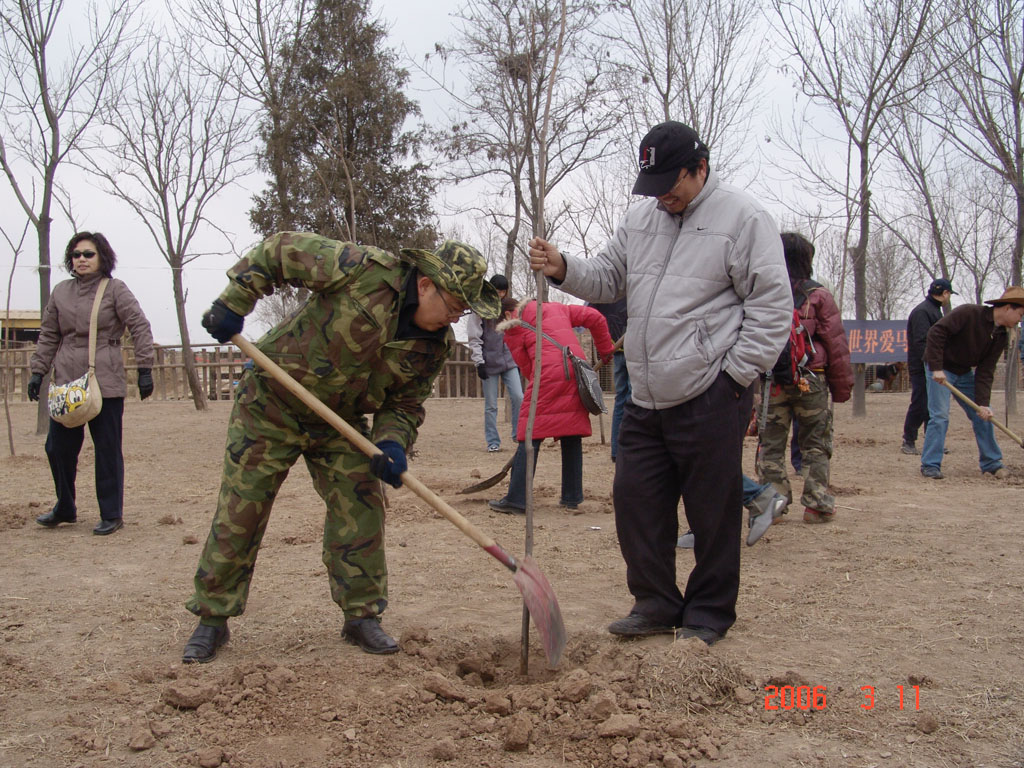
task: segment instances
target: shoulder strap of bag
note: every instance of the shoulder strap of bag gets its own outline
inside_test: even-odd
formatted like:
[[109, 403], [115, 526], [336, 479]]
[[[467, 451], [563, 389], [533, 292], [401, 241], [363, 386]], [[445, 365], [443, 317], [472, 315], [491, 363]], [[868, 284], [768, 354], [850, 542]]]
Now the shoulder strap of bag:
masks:
[[89, 370], [94, 372], [95, 366], [96, 338], [97, 338], [97, 322], [99, 310], [102, 298], [109, 279], [105, 276], [100, 282], [95, 295], [90, 318], [89, 345]]
[[[569, 358], [576, 357], [569, 348], [559, 343], [545, 332], [541, 330], [541, 335], [547, 340], [561, 350], [563, 361], [563, 367], [566, 379], [570, 379], [569, 370]], [[521, 325], [526, 328], [535, 332], [537, 329], [526, 321], [520, 320]]]

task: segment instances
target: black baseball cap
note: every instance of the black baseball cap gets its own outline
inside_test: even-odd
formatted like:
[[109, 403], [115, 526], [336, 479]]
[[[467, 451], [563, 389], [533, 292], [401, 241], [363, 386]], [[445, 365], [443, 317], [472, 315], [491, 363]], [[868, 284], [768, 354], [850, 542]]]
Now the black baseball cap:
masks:
[[707, 158], [709, 154], [706, 146], [691, 127], [676, 121], [667, 121], [652, 128], [642, 140], [639, 149], [639, 171], [632, 193], [637, 195], [658, 196], [666, 194], [674, 185], [682, 168], [691, 166], [701, 157]]
[[933, 281], [930, 286], [928, 293], [931, 294], [937, 294], [948, 291], [952, 294], [957, 294], [953, 289], [950, 281], [944, 278], [940, 278]]

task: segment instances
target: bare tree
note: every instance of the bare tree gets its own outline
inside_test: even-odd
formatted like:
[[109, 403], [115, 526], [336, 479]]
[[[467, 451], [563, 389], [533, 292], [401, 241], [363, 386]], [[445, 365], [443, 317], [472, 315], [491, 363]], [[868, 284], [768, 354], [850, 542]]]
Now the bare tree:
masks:
[[764, 39], [757, 24], [762, 19], [761, 0], [613, 0], [606, 37], [624, 58], [616, 79], [622, 99], [620, 109], [628, 121], [624, 126], [630, 146], [653, 125], [673, 118], [691, 125], [713, 151], [715, 166], [727, 176], [739, 162], [750, 163], [751, 122], [761, 102], [757, 94], [765, 72]]
[[938, 61], [946, 63], [941, 68], [943, 88], [933, 103], [936, 108], [934, 121], [943, 131], [946, 139], [971, 161], [989, 169], [1005, 181], [1014, 203], [1012, 260], [1008, 277], [1013, 284], [1021, 284], [1024, 247], [1024, 30], [1024, 2], [1020, 0], [985, 0], [978, 2], [952, 0], [953, 21], [939, 39], [935, 54]]
[[889, 232], [884, 232], [872, 238], [867, 273], [867, 309], [868, 319], [887, 320], [901, 317], [905, 311], [905, 298], [908, 293], [908, 286], [914, 282], [917, 272], [914, 260], [907, 259], [905, 249], [900, 241]]
[[15, 457], [16, 453], [9, 404], [9, 384], [12, 379], [10, 368], [13, 357], [10, 352], [12, 348], [10, 341], [11, 326], [10, 307], [13, 280], [19, 256], [23, 249], [28, 230], [28, 222], [27, 219], [16, 244], [5, 229], [0, 228], [0, 233], [6, 241], [13, 255], [12, 263], [7, 284], [7, 299], [5, 309], [5, 319], [4, 329], [6, 337], [0, 346], [8, 351], [5, 357], [6, 363], [0, 371], [3, 381], [2, 389], [8, 441], [10, 455]]
[[186, 371], [195, 406], [200, 411], [207, 406], [195, 365], [185, 311], [184, 267], [204, 254], [191, 251], [193, 240], [204, 225], [224, 235], [230, 246], [233, 238], [205, 216], [206, 207], [242, 173], [249, 128], [236, 97], [227, 90], [225, 79], [196, 70], [194, 40], [187, 34], [174, 43], [157, 39], [132, 71], [132, 87], [125, 92], [123, 108], [105, 113], [103, 122], [115, 139], [108, 153], [97, 149], [88, 156], [93, 172], [106, 181], [109, 191], [128, 205], [142, 221], [171, 269], [173, 294]]
[[[103, 13], [90, 4], [84, 21], [77, 8], [66, 13], [64, 0], [45, 2], [22, 0], [1, 0], [0, 5], [0, 92], [4, 108], [0, 112], [0, 165], [19, 204], [35, 230], [38, 248], [40, 309], [45, 308], [49, 299], [51, 280], [51, 228], [55, 203], [69, 211], [70, 204], [59, 183], [58, 173], [62, 164], [81, 144], [102, 108], [119, 95], [110, 87], [113, 77], [125, 64], [132, 47], [130, 41], [138, 0], [115, 0]], [[49, 422], [42, 402], [37, 415], [37, 433], [44, 433]]]
[[887, 232], [896, 238], [917, 263], [927, 282], [937, 277], [955, 280], [963, 295], [972, 295], [979, 301], [993, 279], [1001, 283], [1012, 274], [1012, 188], [1008, 189], [1004, 177], [963, 154], [956, 145], [946, 140], [946, 129], [938, 130], [936, 116], [925, 118], [919, 108], [894, 110], [888, 129], [892, 138], [885, 143], [885, 152], [897, 161], [885, 178], [887, 207], [873, 206], [873, 212]]
[[[797, 62], [799, 84], [803, 93], [837, 119], [850, 149], [845, 170], [846, 182], [815, 160], [807, 148], [797, 145], [798, 155], [815, 184], [832, 193], [841, 192], [849, 229], [856, 229], [855, 243], [849, 250], [854, 280], [855, 315], [858, 320], [867, 319], [867, 260], [871, 222], [871, 186], [882, 115], [918, 96], [927, 82], [927, 69], [913, 66], [916, 56], [931, 43], [934, 34], [931, 28], [933, 0], [878, 0], [854, 8], [843, 0], [772, 0], [780, 34], [787, 43], [788, 55]], [[856, 416], [865, 415], [864, 370], [858, 365], [853, 396], [853, 411]]]
[[[275, 219], [282, 222], [281, 229], [293, 229], [292, 182], [289, 170], [291, 166], [284, 154], [289, 114], [294, 111], [289, 84], [294, 78], [300, 60], [289, 53], [302, 46], [310, 24], [311, 0], [192, 0], [178, 6], [183, 18], [188, 18], [189, 34], [204, 43], [202, 61], [207, 62], [210, 74], [224, 75], [226, 84], [261, 114], [266, 151], [261, 157], [261, 164], [272, 177], [277, 209]], [[220, 64], [223, 60], [229, 64], [225, 71]]]
[[[935, 101], [934, 120], [943, 128], [946, 139], [971, 162], [986, 168], [1004, 180], [1003, 188], [1012, 199], [1013, 215], [1008, 223], [1012, 235], [1010, 267], [1005, 281], [1018, 286], [1022, 281], [1022, 258], [1024, 254], [1024, 30], [1024, 3], [1020, 0], [983, 0], [979, 2], [949, 0], [953, 19], [935, 50], [936, 58], [942, 62], [942, 89]], [[1007, 414], [1016, 414], [1017, 355], [1010, 353], [1007, 368]]]
[[573, 177], [565, 203], [567, 236], [562, 247], [571, 252], [577, 252], [588, 258], [607, 242], [614, 234], [631, 201], [631, 189], [635, 176], [635, 166], [632, 161], [632, 156], [619, 153], [589, 165]]
[[[594, 4], [586, 0], [568, 3], [564, 12], [565, 28], [559, 76], [553, 83], [548, 134], [543, 146], [538, 137], [563, 15], [559, 3], [551, 0], [469, 0], [457, 17], [461, 24], [455, 44], [437, 47], [441, 62], [456, 62], [469, 90], [464, 94], [446, 82], [445, 74], [426, 73], [456, 101], [457, 115], [437, 142], [450, 166], [450, 181], [461, 182], [473, 179], [493, 179], [505, 200], [497, 208], [486, 208], [474, 202], [466, 209], [486, 217], [505, 232], [505, 271], [511, 274], [515, 255], [522, 246], [524, 224], [533, 225], [537, 220], [538, 201], [551, 194], [573, 171], [608, 153], [618, 116], [610, 100], [609, 66], [599, 52], [592, 31], [597, 16]], [[548, 235], [557, 227], [558, 212], [548, 212], [544, 228]], [[540, 167], [547, 168], [543, 185], [540, 178]]]

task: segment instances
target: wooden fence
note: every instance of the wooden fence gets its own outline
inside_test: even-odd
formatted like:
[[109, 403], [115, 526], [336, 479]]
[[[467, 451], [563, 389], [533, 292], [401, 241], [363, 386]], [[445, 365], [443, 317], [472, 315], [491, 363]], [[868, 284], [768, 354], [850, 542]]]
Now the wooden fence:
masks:
[[[192, 349], [203, 392], [209, 400], [229, 400], [248, 360], [234, 345], [194, 345]], [[450, 357], [435, 382], [433, 396], [444, 398], [483, 398], [482, 388], [467, 346], [456, 342]], [[159, 346], [155, 348], [154, 381], [154, 400], [176, 400], [191, 399], [185, 369], [181, 346]], [[28, 363], [36, 346], [14, 342], [7, 348], [0, 348], [0, 383], [6, 383], [6, 390], [13, 401], [27, 401], [27, 384], [31, 374]], [[122, 354], [127, 372], [129, 397], [138, 397], [133, 349], [128, 343], [122, 347]], [[600, 384], [606, 393], [615, 394], [611, 365], [599, 369]], [[909, 379], [904, 368], [888, 391], [909, 392]], [[993, 390], [1002, 391], [1005, 378], [1005, 356], [997, 365]], [[876, 375], [875, 366], [867, 365], [865, 386], [870, 386]], [[1024, 388], [1024, 366], [1019, 366], [1019, 388]], [[589, 336], [583, 338], [584, 349], [588, 348]]]
[[[234, 345], [196, 345], [192, 347], [203, 392], [209, 400], [229, 400], [248, 360]], [[456, 342], [450, 357], [435, 382], [433, 396], [444, 398], [482, 398], [484, 394], [467, 346]], [[155, 363], [153, 367], [154, 389], [153, 398], [157, 400], [176, 400], [191, 399], [187, 380], [181, 346], [157, 346], [155, 350]], [[35, 348], [33, 344], [0, 350], [0, 375], [6, 383], [7, 391], [13, 401], [27, 401], [27, 384], [30, 377], [29, 361]], [[133, 349], [129, 344], [121, 347], [127, 373], [129, 397], [138, 397]], [[606, 391], [614, 393], [610, 365], [600, 370], [602, 385]]]

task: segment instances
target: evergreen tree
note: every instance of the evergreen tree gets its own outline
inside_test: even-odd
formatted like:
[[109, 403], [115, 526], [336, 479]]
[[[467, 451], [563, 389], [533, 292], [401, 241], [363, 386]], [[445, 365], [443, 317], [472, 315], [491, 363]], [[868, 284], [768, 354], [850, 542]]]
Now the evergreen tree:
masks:
[[283, 164], [289, 184], [286, 202], [273, 181], [257, 198], [250, 214], [254, 227], [265, 236], [281, 230], [313, 231], [335, 238], [369, 244], [394, 251], [401, 247], [435, 247], [436, 236], [431, 202], [436, 184], [419, 158], [423, 132], [402, 130], [408, 118], [419, 116], [419, 107], [402, 92], [409, 74], [397, 65], [397, 54], [384, 47], [386, 28], [370, 18], [369, 0], [319, 0], [301, 44], [283, 52], [284, 70], [291, 73], [286, 90], [288, 103], [282, 130], [271, 131], [268, 117], [261, 156], [268, 168], [275, 157]]

